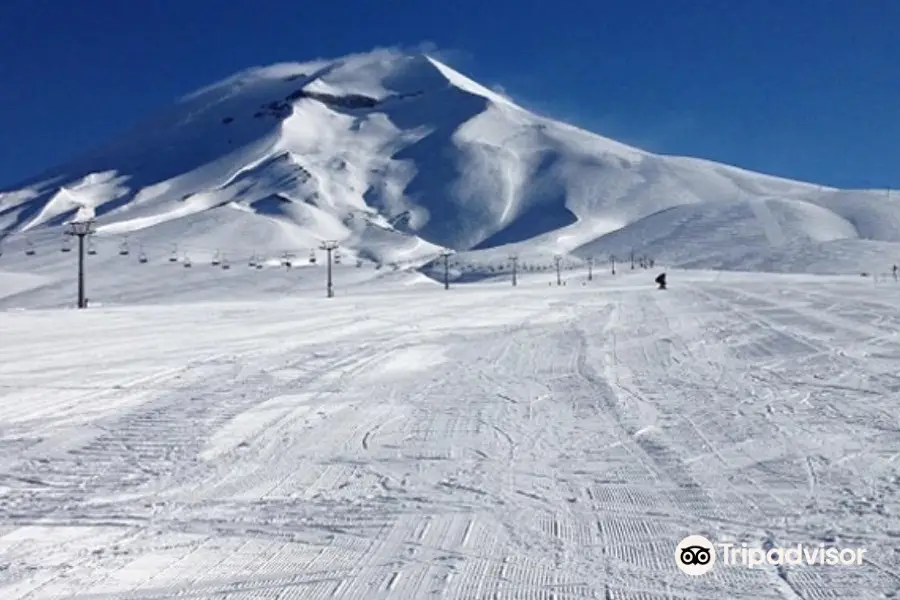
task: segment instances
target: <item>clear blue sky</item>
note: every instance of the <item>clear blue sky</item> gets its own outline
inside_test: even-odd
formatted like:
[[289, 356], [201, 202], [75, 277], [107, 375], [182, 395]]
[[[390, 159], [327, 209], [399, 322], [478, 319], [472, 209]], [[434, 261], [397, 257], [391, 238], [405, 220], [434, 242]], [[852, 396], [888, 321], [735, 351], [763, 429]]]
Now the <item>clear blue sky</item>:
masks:
[[698, 156], [775, 174], [846, 187], [900, 187], [900, 3], [896, 0], [459, 0], [339, 0], [0, 0], [0, 189], [63, 161], [118, 132], [182, 95], [246, 67], [285, 61], [338, 56], [382, 46], [413, 46], [427, 41], [448, 52], [446, 62], [483, 83], [500, 86], [531, 108], [652, 151]]

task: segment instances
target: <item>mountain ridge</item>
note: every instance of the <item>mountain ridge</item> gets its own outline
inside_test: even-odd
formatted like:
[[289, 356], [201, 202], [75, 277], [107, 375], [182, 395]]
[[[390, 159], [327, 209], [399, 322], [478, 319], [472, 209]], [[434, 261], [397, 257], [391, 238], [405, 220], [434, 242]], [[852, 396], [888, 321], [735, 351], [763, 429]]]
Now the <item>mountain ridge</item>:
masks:
[[312, 250], [324, 239], [339, 240], [348, 255], [379, 262], [427, 263], [444, 247], [491, 262], [511, 252], [548, 257], [560, 252], [577, 259], [636, 247], [672, 263], [731, 268], [762, 264], [789, 245], [805, 248], [840, 241], [861, 244], [863, 255], [871, 252], [868, 242], [900, 243], [900, 207], [888, 192], [843, 190], [754, 172], [698, 158], [653, 154], [532, 112], [426, 54], [381, 50], [336, 58], [247, 69], [183, 96], [171, 107], [111, 141], [0, 194], [0, 231], [8, 244], [50, 233], [86, 205], [96, 213], [98, 236], [134, 236], [149, 244], [227, 247], [238, 254]]

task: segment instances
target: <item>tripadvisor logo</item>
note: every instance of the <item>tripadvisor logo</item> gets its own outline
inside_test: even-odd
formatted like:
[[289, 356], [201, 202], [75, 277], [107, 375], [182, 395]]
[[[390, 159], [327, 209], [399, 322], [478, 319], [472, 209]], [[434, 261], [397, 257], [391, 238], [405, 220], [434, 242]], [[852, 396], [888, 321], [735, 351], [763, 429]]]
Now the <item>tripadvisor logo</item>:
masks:
[[688, 575], [697, 576], [705, 574], [712, 569], [716, 561], [716, 553], [713, 544], [705, 537], [698, 535], [690, 535], [680, 541], [675, 550], [675, 556], [676, 564], [681, 571]]
[[[722, 564], [729, 566], [742, 566], [751, 568], [764, 565], [790, 565], [795, 566], [808, 565], [849, 566], [862, 564], [866, 548], [849, 548], [827, 547], [823, 544], [808, 546], [801, 544], [789, 547], [755, 547], [744, 544], [722, 543], [715, 545], [708, 539], [699, 535], [691, 535], [680, 541], [675, 550], [676, 566], [687, 575], [698, 576], [708, 573], [716, 563], [719, 554]], [[718, 545], [719, 552], [715, 551]]]

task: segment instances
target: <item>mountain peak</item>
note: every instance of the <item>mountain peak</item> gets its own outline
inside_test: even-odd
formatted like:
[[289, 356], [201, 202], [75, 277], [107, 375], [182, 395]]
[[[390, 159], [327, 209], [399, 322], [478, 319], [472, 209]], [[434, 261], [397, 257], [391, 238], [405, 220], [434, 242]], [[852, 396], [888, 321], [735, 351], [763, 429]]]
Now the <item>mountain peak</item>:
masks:
[[[322, 239], [338, 239], [349, 254], [384, 262], [430, 258], [440, 248], [479, 252], [560, 252], [621, 253], [632, 245], [653, 246], [656, 255], [676, 257], [685, 264], [745, 264], [747, 258], [790, 245], [848, 240], [899, 241], [900, 210], [877, 193], [843, 194], [835, 190], [754, 173], [703, 160], [658, 156], [530, 112], [426, 53], [384, 49], [336, 58], [250, 68], [181, 98], [173, 107], [106, 145], [0, 195], [0, 235], [24, 237], [52, 231], [83, 208], [95, 211], [99, 235], [128, 235], [152, 243], [201, 248], [230, 246], [229, 255], [315, 248]], [[717, 259], [712, 245], [729, 256]]]
[[355, 95], [369, 97], [379, 101], [392, 97], [424, 92], [452, 85], [464, 91], [484, 97], [494, 102], [512, 104], [510, 100], [485, 87], [428, 54], [421, 52], [405, 52], [393, 49], [380, 49], [369, 52], [352, 54], [343, 57], [302, 62], [287, 62], [247, 69], [182, 97], [180, 104], [206, 105], [229, 98], [252, 86], [268, 86], [294, 83], [297, 89], [336, 95]]

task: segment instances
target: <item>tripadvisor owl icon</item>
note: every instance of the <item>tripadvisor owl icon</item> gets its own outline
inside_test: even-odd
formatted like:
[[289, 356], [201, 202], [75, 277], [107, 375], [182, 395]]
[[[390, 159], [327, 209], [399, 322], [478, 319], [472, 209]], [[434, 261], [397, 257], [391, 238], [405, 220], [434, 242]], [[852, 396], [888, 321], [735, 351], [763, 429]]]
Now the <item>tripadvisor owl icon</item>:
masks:
[[679, 569], [687, 575], [698, 576], [708, 573], [713, 567], [716, 561], [716, 553], [712, 542], [703, 536], [697, 535], [690, 535], [679, 542], [675, 550], [675, 561]]

